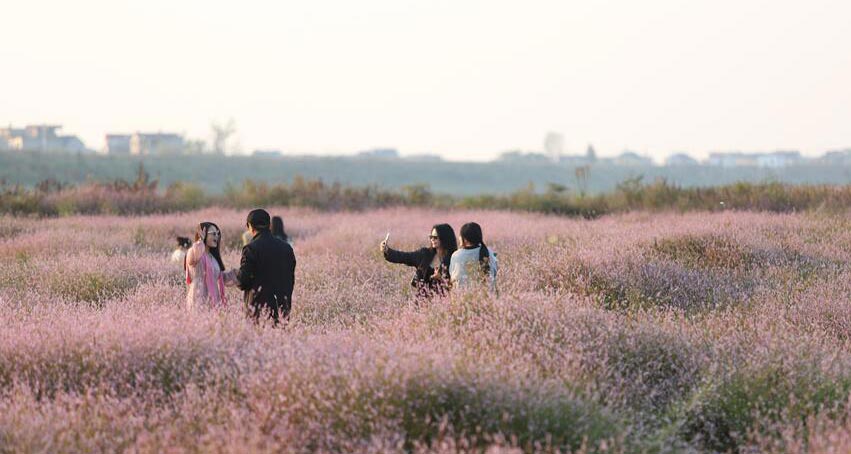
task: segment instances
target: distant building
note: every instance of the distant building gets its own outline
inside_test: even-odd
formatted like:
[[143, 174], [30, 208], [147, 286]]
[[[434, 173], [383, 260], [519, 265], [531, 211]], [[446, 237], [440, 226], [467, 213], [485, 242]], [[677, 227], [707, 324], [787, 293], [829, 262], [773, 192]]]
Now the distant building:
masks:
[[117, 134], [107, 134], [105, 137], [105, 147], [104, 152], [111, 155], [116, 154], [123, 154], [125, 155], [130, 153], [130, 149], [131, 135]]
[[757, 163], [758, 167], [776, 168], [788, 167], [789, 166], [801, 163], [802, 157], [798, 151], [777, 151], [769, 153], [757, 155]]
[[9, 150], [22, 149], [15, 146], [18, 139], [25, 135], [25, 130], [23, 129], [14, 128], [10, 125], [9, 127], [5, 128], [0, 128], [0, 149]]
[[751, 167], [774, 168], [780, 168], [798, 164], [802, 161], [802, 157], [798, 151], [778, 151], [769, 153], [750, 153], [732, 152], [726, 153], [716, 152], [710, 153], [707, 163], [712, 166], [729, 167]]
[[851, 166], [851, 149], [841, 150], [829, 151], [822, 157], [818, 159], [818, 162], [824, 164], [842, 166]]
[[369, 158], [392, 159], [397, 159], [400, 157], [398, 151], [392, 148], [379, 148], [377, 149], [367, 150], [359, 152], [356, 156], [363, 158]]
[[726, 167], [756, 166], [757, 164], [756, 156], [752, 154], [747, 154], [739, 152], [711, 152], [706, 163], [711, 166]]
[[282, 155], [281, 151], [277, 150], [257, 150], [253, 151], [252, 156], [257, 157], [264, 157], [268, 158], [275, 157], [281, 157]]
[[665, 161], [666, 166], [674, 167], [681, 166], [694, 166], [699, 165], [698, 161], [690, 156], [684, 153], [677, 153], [668, 157]]
[[552, 161], [543, 153], [528, 152], [528, 153], [518, 150], [502, 152], [498, 157], [498, 161], [512, 163], [535, 164], [548, 163]]
[[59, 125], [52, 125], [42, 124], [40, 125], [27, 125], [24, 129], [10, 127], [4, 128], [0, 128], [0, 147], [11, 150], [30, 151], [49, 151], [72, 152], [83, 152], [88, 151], [83, 143], [77, 136], [71, 135], [59, 135], [58, 131], [62, 127]]
[[130, 155], [137, 155], [179, 154], [183, 152], [185, 145], [184, 139], [181, 135], [170, 133], [139, 133], [137, 132], [130, 137]]
[[652, 159], [642, 156], [634, 152], [630, 151], [625, 151], [616, 157], [612, 160], [612, 164], [620, 166], [634, 167], [645, 166], [652, 166], [653, 162]]
[[438, 155], [434, 154], [420, 154], [416, 155], [405, 156], [405, 159], [410, 161], [427, 162], [438, 162], [442, 161], [442, 157]]

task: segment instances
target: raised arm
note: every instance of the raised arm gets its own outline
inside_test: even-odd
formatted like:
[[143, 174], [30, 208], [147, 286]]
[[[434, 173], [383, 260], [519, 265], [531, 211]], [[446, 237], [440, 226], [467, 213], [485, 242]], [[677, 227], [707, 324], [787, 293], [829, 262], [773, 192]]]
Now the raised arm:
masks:
[[384, 258], [389, 262], [403, 264], [410, 266], [418, 266], [422, 259], [424, 249], [411, 252], [398, 251], [393, 249], [389, 247], [384, 248]]
[[186, 262], [189, 267], [193, 267], [197, 265], [203, 255], [205, 251], [205, 247], [201, 240], [197, 240], [199, 241], [194, 242], [191, 247], [187, 251], [186, 258]]

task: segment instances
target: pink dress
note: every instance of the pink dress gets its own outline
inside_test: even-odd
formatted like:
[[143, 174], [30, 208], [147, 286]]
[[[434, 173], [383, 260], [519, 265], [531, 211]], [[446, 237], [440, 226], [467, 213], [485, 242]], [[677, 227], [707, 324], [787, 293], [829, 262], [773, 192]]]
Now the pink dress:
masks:
[[222, 271], [217, 261], [206, 249], [202, 242], [196, 241], [187, 252], [186, 259], [186, 280], [189, 285], [186, 302], [186, 309], [191, 311], [199, 307], [206, 308], [224, 308], [228, 305], [224, 287], [236, 285], [235, 270]]

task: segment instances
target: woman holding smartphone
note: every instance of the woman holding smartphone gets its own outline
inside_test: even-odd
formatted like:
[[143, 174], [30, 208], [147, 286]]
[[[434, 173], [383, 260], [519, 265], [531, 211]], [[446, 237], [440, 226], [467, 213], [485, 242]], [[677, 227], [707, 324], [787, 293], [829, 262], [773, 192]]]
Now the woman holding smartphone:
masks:
[[449, 267], [451, 255], [457, 250], [457, 241], [452, 227], [448, 224], [438, 224], [433, 226], [429, 236], [430, 247], [424, 247], [415, 251], [408, 252], [400, 251], [390, 248], [387, 243], [387, 239], [380, 244], [381, 251], [388, 262], [408, 265], [416, 268], [415, 274], [411, 281], [411, 285], [417, 289], [418, 295], [428, 297], [435, 294], [440, 295], [445, 294], [449, 287]]

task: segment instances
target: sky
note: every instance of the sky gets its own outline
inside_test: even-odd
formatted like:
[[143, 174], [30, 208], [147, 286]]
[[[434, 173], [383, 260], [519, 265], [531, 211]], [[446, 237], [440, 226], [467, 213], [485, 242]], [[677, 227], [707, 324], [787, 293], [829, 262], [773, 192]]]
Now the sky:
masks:
[[273, 1], [119, 0], [0, 0], [0, 124], [60, 123], [66, 133], [79, 135], [90, 148], [102, 148], [104, 133], [172, 131], [209, 141], [211, 123], [234, 119], [238, 132], [234, 146], [243, 152], [275, 148], [289, 154], [345, 154], [378, 147], [394, 147], [404, 155], [432, 153], [454, 160], [487, 160], [506, 150], [540, 151], [548, 131], [563, 134], [566, 154], [582, 154], [589, 143], [604, 157], [629, 149], [660, 160], [679, 150], [700, 157], [717, 150], [767, 151], [790, 148], [812, 156], [851, 145], [851, 2], [844, 0], [600, 0], [596, 1], [350, 0]]

